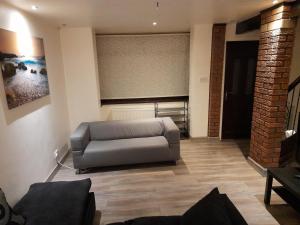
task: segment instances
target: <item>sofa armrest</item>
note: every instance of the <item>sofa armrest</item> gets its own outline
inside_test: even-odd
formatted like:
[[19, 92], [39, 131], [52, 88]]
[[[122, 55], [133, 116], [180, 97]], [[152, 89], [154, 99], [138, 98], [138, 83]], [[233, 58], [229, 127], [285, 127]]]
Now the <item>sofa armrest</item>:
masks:
[[164, 117], [166, 118], [162, 118], [164, 125], [165, 128], [164, 135], [167, 140], [169, 144], [178, 144], [180, 141], [180, 131], [179, 129], [170, 117]]
[[81, 123], [76, 130], [72, 133], [70, 138], [71, 146], [72, 151], [79, 151], [84, 152], [85, 149], [90, 141], [90, 133], [89, 124], [87, 123]]

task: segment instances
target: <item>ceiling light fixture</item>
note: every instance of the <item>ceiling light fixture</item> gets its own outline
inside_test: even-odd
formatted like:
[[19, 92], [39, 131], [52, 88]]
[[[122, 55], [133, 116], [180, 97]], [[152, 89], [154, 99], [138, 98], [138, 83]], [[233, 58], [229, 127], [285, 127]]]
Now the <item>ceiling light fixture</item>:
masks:
[[274, 4], [276, 4], [280, 1], [276, 0], [272, 0], [273, 5]]
[[38, 6], [34, 5], [32, 5], [31, 9], [32, 7], [32, 10], [38, 10]]
[[157, 22], [153, 22], [152, 24], [153, 26], [157, 26]]

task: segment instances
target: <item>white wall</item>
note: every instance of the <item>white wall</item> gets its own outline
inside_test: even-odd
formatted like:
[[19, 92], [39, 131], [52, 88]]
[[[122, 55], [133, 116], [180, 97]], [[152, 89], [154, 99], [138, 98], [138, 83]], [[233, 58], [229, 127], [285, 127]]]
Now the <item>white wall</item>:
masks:
[[259, 29], [249, 32], [242, 34], [238, 34], [238, 35], [234, 32], [236, 32], [236, 23], [234, 22], [230, 23], [229, 22], [226, 26], [226, 31], [225, 40], [228, 41], [240, 41], [255, 40], [259, 40], [260, 31]]
[[5, 97], [3, 85], [2, 74], [0, 81], [1, 104], [0, 105], [0, 186], [5, 192], [9, 202], [14, 204], [28, 189], [31, 183], [44, 181], [56, 165], [53, 155], [54, 149], [58, 148], [62, 148], [67, 144], [69, 132], [68, 114], [66, 104], [65, 91], [59, 34], [58, 29], [42, 23], [40, 19], [36, 20], [28, 15], [23, 14], [0, 2], [0, 28], [17, 31], [15, 25], [23, 24], [22, 29], [27, 29], [27, 24], [29, 30], [33, 36], [42, 37], [44, 40], [50, 91], [50, 96], [26, 104], [12, 110], [8, 110]]
[[[298, 19], [298, 23], [297, 24], [295, 37], [294, 44], [292, 59], [291, 64], [289, 80], [289, 83], [292, 83], [299, 75], [300, 77], [300, 62], [299, 64], [300, 56], [300, 19]], [[291, 109], [290, 124], [293, 124], [294, 116], [295, 114], [298, 115], [300, 110], [299, 106], [297, 111], [296, 113], [297, 98], [293, 98], [292, 108]], [[288, 95], [288, 101], [290, 105], [291, 103], [292, 97], [292, 93]], [[297, 87], [295, 91], [296, 94], [299, 90], [299, 87]]]
[[[97, 54], [95, 50], [95, 46], [92, 29], [87, 26], [82, 28], [65, 28], [61, 29], [61, 38], [65, 75], [67, 96], [71, 130], [74, 130], [79, 123], [83, 121], [102, 120], [114, 119], [113, 112], [119, 113], [118, 118], [127, 116], [134, 111], [134, 115], [130, 115], [130, 118], [137, 118], [148, 117], [152, 114], [153, 109], [142, 105], [136, 106], [108, 106], [100, 107], [99, 101], [100, 97], [100, 89], [97, 85], [98, 72], [95, 68], [98, 63], [94, 60]], [[211, 53], [211, 46], [212, 24], [209, 25], [197, 25], [193, 27], [190, 39], [190, 85], [189, 89], [190, 103], [190, 121], [191, 125], [190, 129], [192, 137], [207, 137], [208, 115], [209, 89], [210, 63]], [[121, 115], [122, 111], [125, 115]]]
[[189, 92], [190, 120], [190, 134], [192, 138], [199, 137], [206, 137], [208, 130], [208, 117], [209, 95], [209, 83], [210, 71], [211, 51], [212, 29], [212, 23], [207, 25], [194, 25], [191, 30], [190, 41], [190, 83]]
[[100, 91], [98, 79], [98, 74], [96, 57], [95, 36], [91, 27], [83, 27], [81, 28], [63, 28], [60, 32], [64, 67], [67, 98], [70, 123], [70, 127], [72, 131], [82, 122], [94, 121], [100, 119]]

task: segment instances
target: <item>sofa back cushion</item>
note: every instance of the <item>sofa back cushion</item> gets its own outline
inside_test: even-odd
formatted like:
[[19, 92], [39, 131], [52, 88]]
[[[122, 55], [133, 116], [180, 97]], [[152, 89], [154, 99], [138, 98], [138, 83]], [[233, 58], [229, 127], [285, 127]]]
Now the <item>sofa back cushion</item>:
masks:
[[123, 139], [136, 138], [145, 137], [162, 136], [164, 132], [164, 126], [162, 120], [158, 118], [154, 118], [152, 119], [137, 120], [119, 121], [111, 121], [93, 122], [89, 124], [91, 139], [94, 140], [108, 140]]
[[[15, 205], [14, 210], [26, 217], [26, 225], [81, 225], [87, 211], [87, 202], [89, 195], [89, 191], [91, 187], [91, 181], [88, 177], [88, 179], [72, 181], [62, 181], [52, 182], [36, 183], [31, 185], [28, 191], [19, 202]], [[8, 225], [15, 225], [14, 222]]]

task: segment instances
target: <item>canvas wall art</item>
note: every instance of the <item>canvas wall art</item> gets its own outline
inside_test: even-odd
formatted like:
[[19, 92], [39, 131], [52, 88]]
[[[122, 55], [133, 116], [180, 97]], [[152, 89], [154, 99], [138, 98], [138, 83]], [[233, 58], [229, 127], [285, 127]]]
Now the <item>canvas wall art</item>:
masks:
[[8, 30], [0, 29], [0, 64], [8, 108], [11, 109], [45, 96], [49, 94], [48, 76], [47, 72], [44, 48], [43, 39], [41, 38], [26, 36]]

